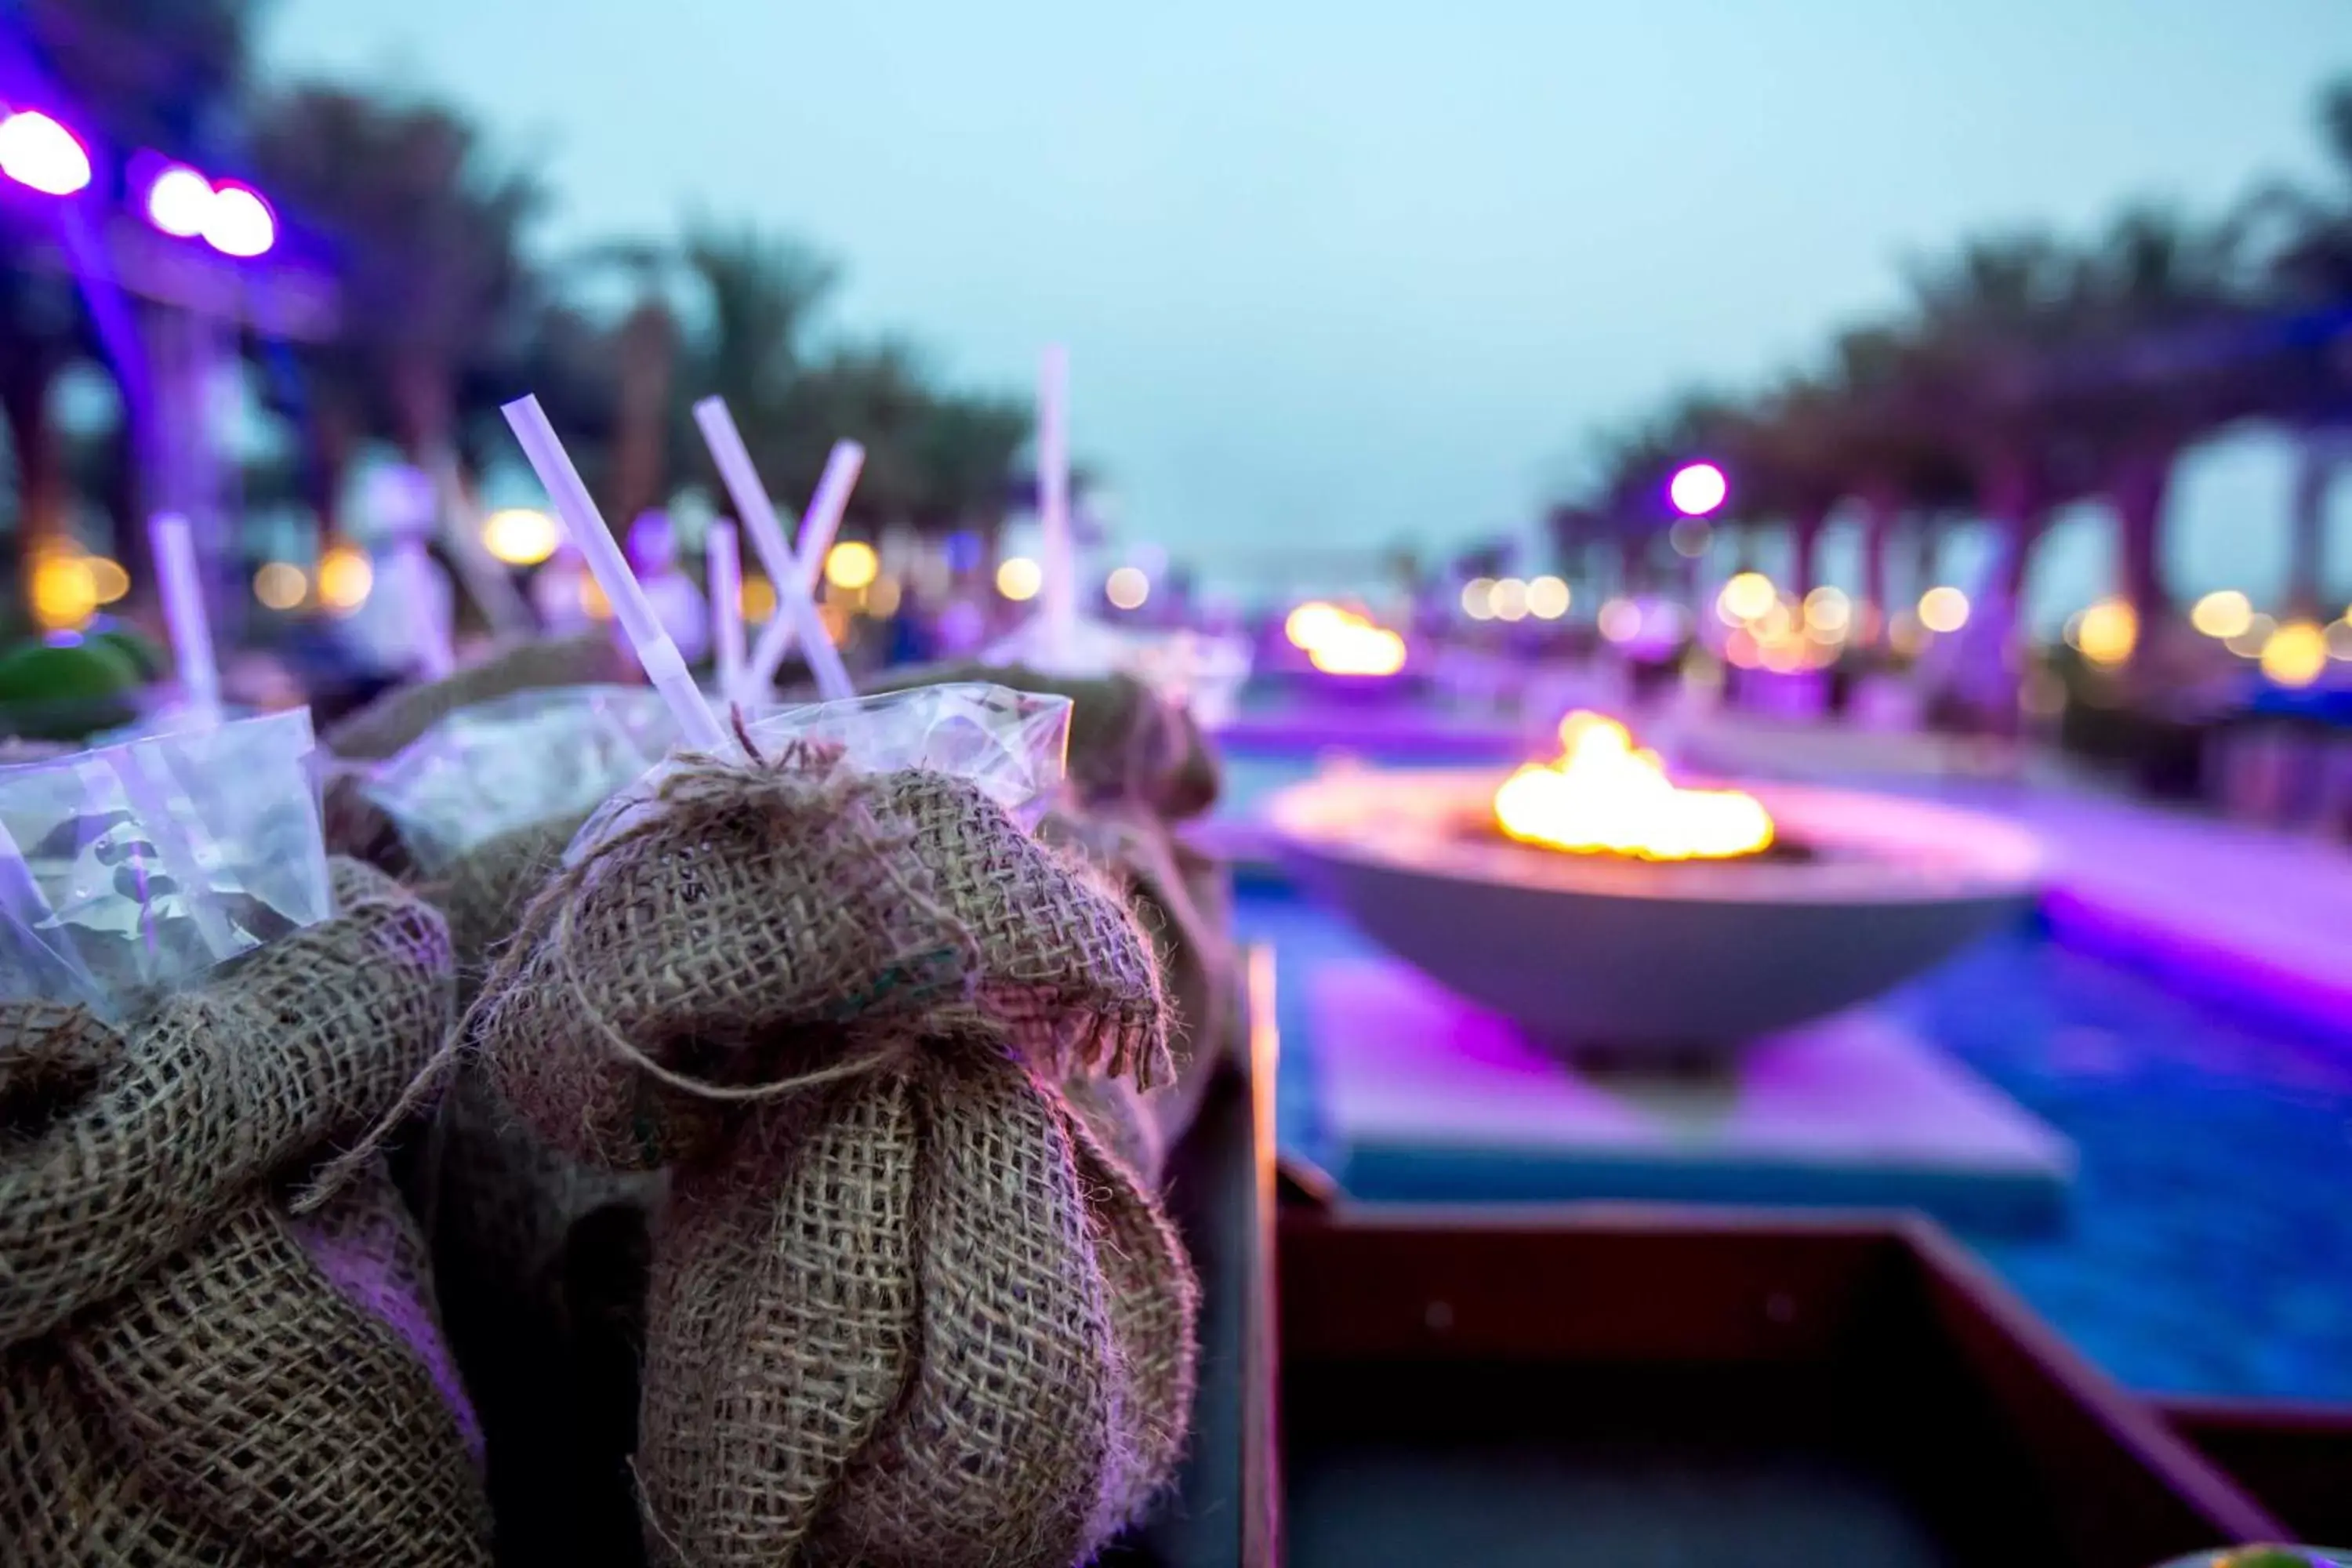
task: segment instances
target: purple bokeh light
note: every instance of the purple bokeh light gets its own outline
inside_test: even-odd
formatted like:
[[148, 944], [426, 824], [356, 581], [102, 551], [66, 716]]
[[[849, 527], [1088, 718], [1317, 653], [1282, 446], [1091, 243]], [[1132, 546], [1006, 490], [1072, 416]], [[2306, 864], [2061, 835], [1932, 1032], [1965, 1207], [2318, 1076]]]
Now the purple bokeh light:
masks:
[[1711, 462], [1693, 462], [1675, 471], [1669, 484], [1669, 499], [1679, 512], [1687, 517], [1704, 517], [1718, 508], [1727, 496], [1727, 482], [1722, 470]]
[[211, 184], [200, 173], [184, 165], [173, 164], [165, 166], [150, 184], [145, 197], [145, 212], [149, 222], [160, 231], [177, 237], [193, 238], [203, 233], [215, 199]]
[[232, 258], [249, 258], [266, 254], [276, 242], [276, 219], [268, 203], [252, 188], [234, 182], [223, 182], [215, 187], [203, 230], [205, 240], [216, 250]]
[[0, 174], [37, 192], [54, 196], [72, 195], [89, 186], [93, 176], [89, 156], [79, 139], [59, 121], [37, 110], [26, 110], [0, 118]]

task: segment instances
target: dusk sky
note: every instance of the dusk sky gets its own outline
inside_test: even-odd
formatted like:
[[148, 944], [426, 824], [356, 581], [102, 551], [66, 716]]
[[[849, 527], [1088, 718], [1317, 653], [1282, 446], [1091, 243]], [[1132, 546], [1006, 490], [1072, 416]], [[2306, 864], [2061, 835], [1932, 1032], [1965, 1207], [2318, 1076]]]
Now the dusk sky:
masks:
[[[1738, 385], [1818, 349], [1832, 327], [1897, 299], [1901, 260], [1989, 226], [2091, 226], [2133, 195], [2214, 208], [2267, 173], [2321, 177], [2311, 109], [2320, 81], [2352, 64], [2352, 0], [1493, 0], [1439, 7], [1335, 0], [1195, 0], [1163, 7], [898, 0], [811, 7], [756, 0], [280, 0], [270, 45], [280, 70], [345, 76], [454, 99], [484, 119], [509, 155], [541, 158], [561, 204], [547, 241], [669, 232], [692, 209], [798, 233], [844, 263], [843, 328], [903, 331], [961, 381], [1025, 390], [1041, 342], [1072, 347], [1075, 443], [1115, 484], [1120, 532], [1239, 573], [1255, 548], [1289, 541], [1345, 550], [1524, 531], [1587, 433], [1696, 380]], [[2274, 576], [2284, 474], [2258, 441], [2200, 464], [2181, 497], [2183, 584]], [[2102, 574], [2088, 530], [2052, 563], [2077, 600]]]

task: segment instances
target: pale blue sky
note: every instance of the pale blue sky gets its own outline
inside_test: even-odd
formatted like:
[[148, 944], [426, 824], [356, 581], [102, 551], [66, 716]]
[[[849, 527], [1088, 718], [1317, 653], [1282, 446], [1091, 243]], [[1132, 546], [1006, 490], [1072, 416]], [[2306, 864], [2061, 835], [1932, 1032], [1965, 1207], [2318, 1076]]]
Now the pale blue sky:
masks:
[[[2312, 171], [2315, 85], [2352, 63], [2352, 0], [1463, 0], [1443, 7], [1336, 0], [1198, 0], [1151, 7], [1058, 0], [867, 0], [821, 6], [732, 0], [281, 0], [270, 46], [279, 66], [410, 86], [466, 103], [516, 153], [543, 153], [562, 205], [550, 239], [667, 231], [693, 206], [802, 232], [847, 264], [845, 322], [904, 330], [959, 378], [1025, 388], [1040, 342], [1072, 345], [1075, 444], [1111, 472], [1124, 533], [1230, 566], [1272, 542], [1372, 547], [1409, 536], [1432, 544], [1525, 526], [1581, 435], [1694, 378], [1738, 383], [1814, 348], [1831, 325], [1893, 300], [1900, 259], [1981, 226], [2036, 220], [2087, 225], [2135, 193], [2218, 205], [2259, 173]], [[2192, 476], [2184, 507], [2184, 577], [2273, 574], [2280, 479], [2259, 449]]]

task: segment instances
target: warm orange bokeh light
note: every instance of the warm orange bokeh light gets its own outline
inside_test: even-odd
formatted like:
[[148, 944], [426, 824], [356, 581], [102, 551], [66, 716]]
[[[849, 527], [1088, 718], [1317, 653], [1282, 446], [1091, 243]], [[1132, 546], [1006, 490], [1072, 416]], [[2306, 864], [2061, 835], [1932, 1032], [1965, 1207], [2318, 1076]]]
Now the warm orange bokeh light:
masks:
[[326, 551], [318, 564], [318, 594], [320, 603], [332, 613], [348, 613], [354, 610], [367, 599], [373, 586], [373, 566], [367, 555], [348, 544], [339, 544]]
[[1401, 670], [1406, 659], [1406, 645], [1400, 634], [1377, 625], [1362, 614], [1320, 601], [1313, 601], [1295, 608], [1286, 621], [1286, 636], [1307, 653], [1314, 668], [1326, 674], [1365, 677], [1387, 677]]

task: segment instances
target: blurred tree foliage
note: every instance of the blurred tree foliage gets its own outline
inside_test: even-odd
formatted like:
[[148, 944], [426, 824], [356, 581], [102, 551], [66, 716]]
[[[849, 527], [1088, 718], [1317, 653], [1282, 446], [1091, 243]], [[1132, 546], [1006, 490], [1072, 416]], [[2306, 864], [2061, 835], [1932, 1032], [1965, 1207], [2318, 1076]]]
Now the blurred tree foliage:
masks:
[[[330, 270], [339, 286], [341, 331], [330, 342], [248, 343], [267, 400], [295, 435], [294, 487], [331, 532], [352, 464], [370, 442], [387, 442], [416, 462], [467, 473], [512, 446], [497, 406], [527, 390], [541, 395], [617, 526], [692, 482], [721, 494], [688, 416], [693, 400], [715, 393], [726, 397], [781, 507], [802, 505], [836, 438], [862, 440], [869, 454], [847, 526], [994, 530], [1016, 490], [1030, 422], [1026, 400], [954, 389], [907, 342], [846, 339], [824, 319], [839, 273], [832, 262], [794, 237], [707, 217], [689, 218], [677, 237], [620, 239], [552, 256], [538, 232], [551, 203], [536, 168], [505, 154], [455, 107], [346, 85], [258, 80], [249, 53], [259, 6], [249, 0], [21, 0], [23, 62], [102, 144], [104, 156], [146, 148], [253, 181], [278, 209], [287, 249]], [[0, 508], [14, 497], [20, 542], [45, 535], [80, 469], [105, 468], [97, 503], [128, 520], [140, 507], [129, 440], [118, 437], [68, 463], [47, 426], [58, 376], [72, 363], [125, 351], [92, 331], [89, 304], [62, 263], [55, 234], [0, 222], [0, 402], [12, 463], [1, 468]]]
[[[2164, 507], [2179, 458], [2198, 441], [2245, 419], [2266, 419], [2299, 433], [2309, 457], [2296, 505], [2293, 605], [2305, 614], [2330, 603], [2320, 544], [2327, 483], [2352, 451], [2352, 79], [2324, 93], [2317, 118], [2334, 177], [2319, 190], [2272, 184], [2210, 221], [2150, 205], [2127, 208], [2104, 229], [2078, 237], [2031, 231], [1978, 236], [1910, 268], [1905, 308], [1839, 333], [1818, 362], [1749, 395], [1686, 395], [1601, 438], [1585, 484], [1553, 505], [1554, 531], [1566, 548], [1613, 534], [1636, 560], [1654, 559], [1670, 520], [1665, 483], [1679, 464], [1706, 457], [1727, 468], [1731, 496], [1717, 521], [1735, 530], [1780, 529], [1790, 538], [1798, 593], [1817, 580], [1814, 556], [1825, 518], [1851, 502], [1863, 516], [1866, 607], [1885, 609], [1886, 545], [1899, 530], [1925, 535], [1972, 517], [1996, 524], [2003, 544], [1995, 612], [2021, 604], [2036, 547], [2053, 511], [2077, 500], [2103, 501], [2116, 521], [2118, 592], [2147, 629], [2171, 626], [2175, 609], [2162, 563]], [[1864, 616], [1865, 637], [1888, 625], [1884, 615]]]

